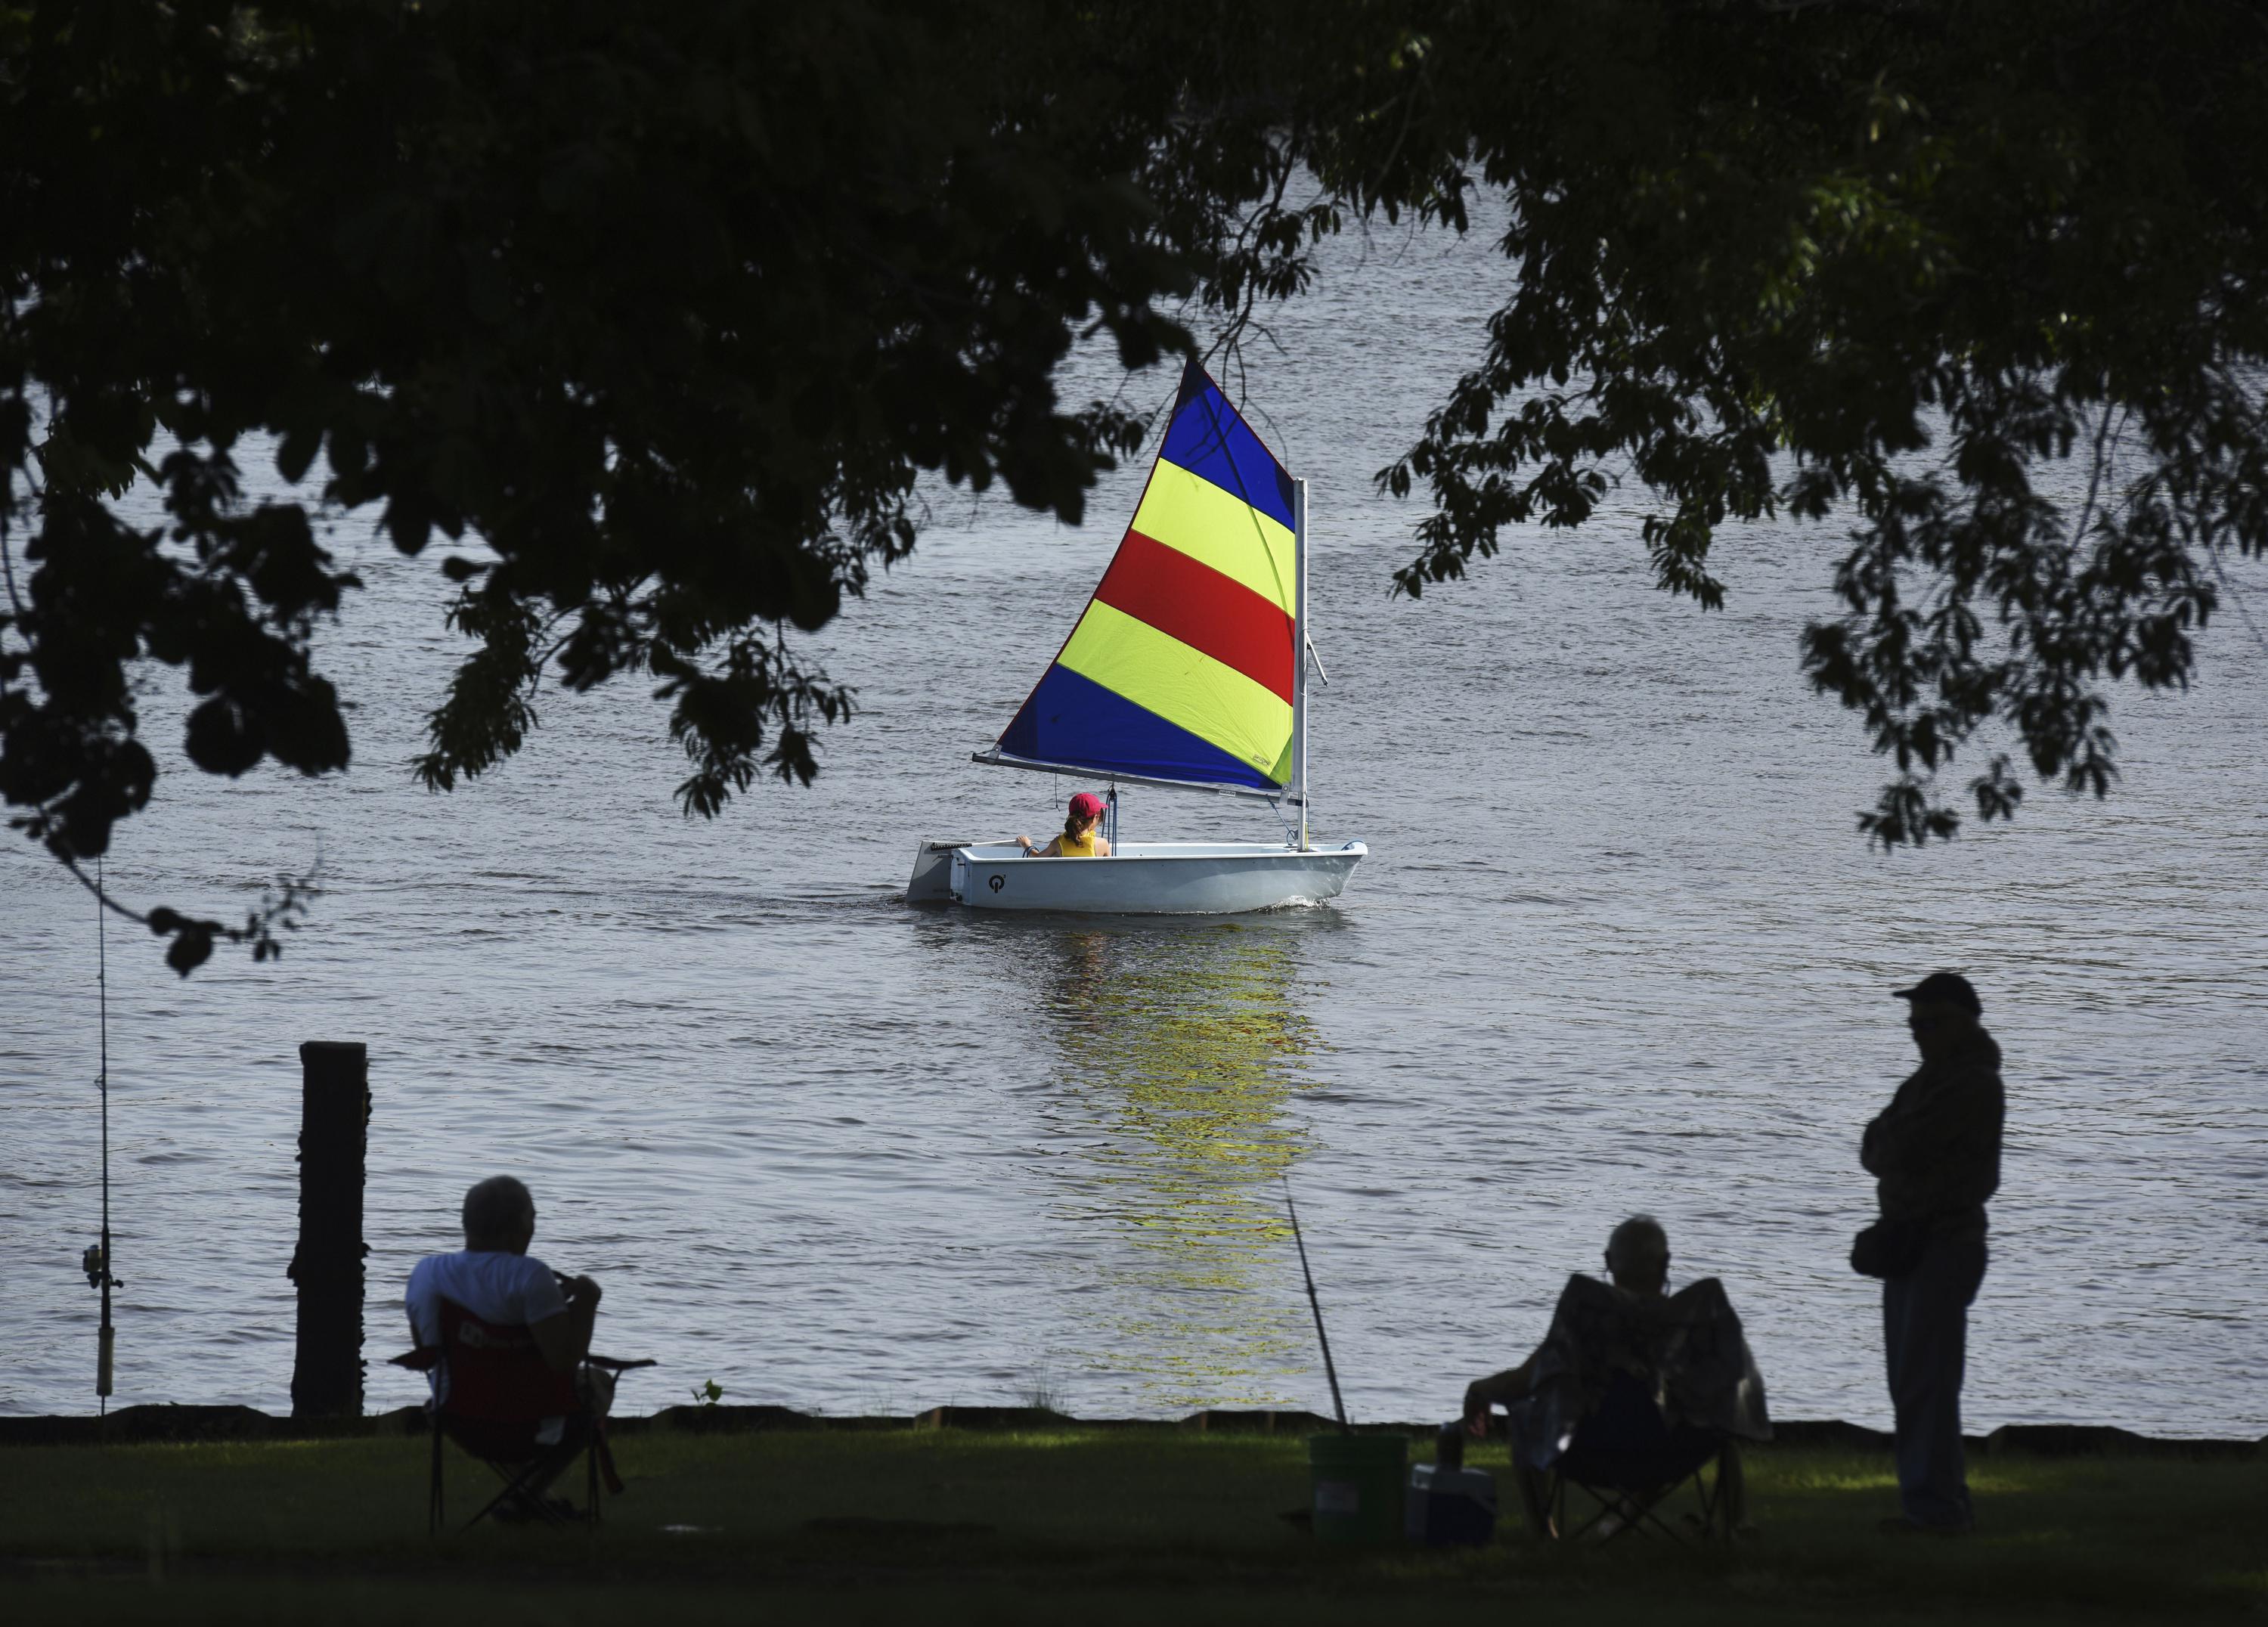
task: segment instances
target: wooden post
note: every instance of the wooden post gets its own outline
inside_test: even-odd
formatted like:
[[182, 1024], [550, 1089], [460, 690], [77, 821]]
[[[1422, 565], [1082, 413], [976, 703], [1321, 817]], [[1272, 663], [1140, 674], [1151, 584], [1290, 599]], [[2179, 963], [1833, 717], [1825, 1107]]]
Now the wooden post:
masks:
[[298, 1285], [297, 1351], [291, 1391], [293, 1417], [360, 1415], [363, 1397], [362, 1337], [365, 1244], [362, 1233], [366, 1130], [371, 1108], [364, 1044], [313, 1042], [302, 1044], [303, 1113], [300, 1137], [300, 1221], [298, 1248], [288, 1274]]

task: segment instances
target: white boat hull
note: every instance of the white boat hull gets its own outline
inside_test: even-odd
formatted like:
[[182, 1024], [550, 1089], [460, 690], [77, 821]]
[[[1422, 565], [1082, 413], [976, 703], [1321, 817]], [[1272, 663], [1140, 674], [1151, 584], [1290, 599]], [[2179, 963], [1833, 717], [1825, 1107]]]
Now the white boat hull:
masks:
[[947, 901], [985, 909], [1116, 914], [1230, 914], [1313, 903], [1337, 896], [1367, 849], [1358, 842], [1333, 850], [1299, 850], [1286, 847], [1242, 843], [1128, 843], [1108, 858], [1035, 858], [1005, 843], [954, 846], [925, 842], [918, 854], [908, 895], [913, 901]]

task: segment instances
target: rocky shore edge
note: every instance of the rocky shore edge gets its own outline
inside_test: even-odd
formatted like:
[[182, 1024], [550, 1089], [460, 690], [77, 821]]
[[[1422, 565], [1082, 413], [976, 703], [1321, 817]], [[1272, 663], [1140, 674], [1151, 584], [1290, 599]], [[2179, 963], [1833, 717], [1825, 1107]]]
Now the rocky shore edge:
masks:
[[[1332, 1430], [1333, 1421], [1307, 1410], [1207, 1409], [1178, 1419], [1078, 1419], [1045, 1408], [947, 1405], [910, 1416], [832, 1417], [775, 1406], [716, 1403], [671, 1406], [647, 1416], [610, 1418], [609, 1432], [622, 1438], [651, 1432], [730, 1434], [769, 1432], [961, 1430], [1007, 1432], [1067, 1430], [1232, 1432], [1304, 1436]], [[359, 1417], [318, 1418], [281, 1417], [243, 1406], [144, 1404], [122, 1408], [107, 1416], [0, 1416], [0, 1447], [357, 1439], [420, 1434], [428, 1427], [424, 1410], [415, 1405]], [[2232, 1461], [2268, 1458], [2268, 1439], [2152, 1438], [2110, 1425], [2009, 1425], [1967, 1440], [1971, 1450], [1983, 1455], [2172, 1457]], [[1887, 1453], [1893, 1443], [1889, 1434], [1838, 1420], [1791, 1420], [1773, 1424], [1776, 1445]], [[1440, 1424], [1379, 1423], [1356, 1425], [1357, 1432], [1432, 1437]]]

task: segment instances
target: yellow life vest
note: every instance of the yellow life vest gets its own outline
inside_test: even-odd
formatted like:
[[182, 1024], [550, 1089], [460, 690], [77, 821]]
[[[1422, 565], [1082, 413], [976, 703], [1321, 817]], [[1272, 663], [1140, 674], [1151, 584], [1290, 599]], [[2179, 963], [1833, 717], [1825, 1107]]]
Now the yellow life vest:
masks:
[[1065, 857], [1096, 857], [1095, 843], [1098, 832], [1097, 828], [1091, 826], [1081, 836], [1075, 838], [1065, 833], [1057, 837], [1058, 855]]

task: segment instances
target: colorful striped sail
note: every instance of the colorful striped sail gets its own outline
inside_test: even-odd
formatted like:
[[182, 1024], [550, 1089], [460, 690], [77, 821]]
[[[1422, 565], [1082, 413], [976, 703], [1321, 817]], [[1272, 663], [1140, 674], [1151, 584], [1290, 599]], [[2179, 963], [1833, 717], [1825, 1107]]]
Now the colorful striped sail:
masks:
[[1185, 370], [1169, 428], [1131, 524], [1093, 598], [1061, 652], [1000, 739], [988, 760], [1057, 767], [1096, 775], [1280, 794], [1293, 779], [1300, 581], [1294, 482], [1204, 371], [1193, 362]]

